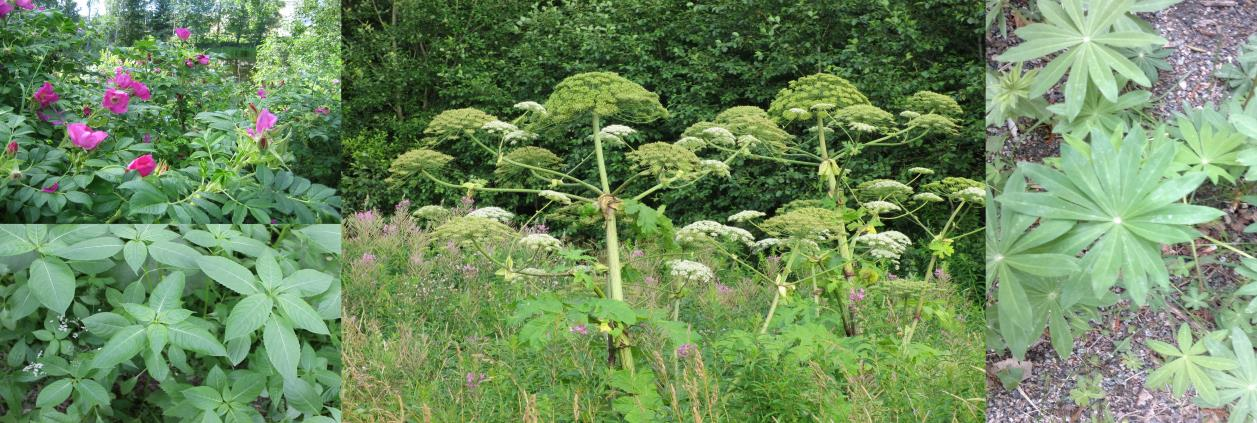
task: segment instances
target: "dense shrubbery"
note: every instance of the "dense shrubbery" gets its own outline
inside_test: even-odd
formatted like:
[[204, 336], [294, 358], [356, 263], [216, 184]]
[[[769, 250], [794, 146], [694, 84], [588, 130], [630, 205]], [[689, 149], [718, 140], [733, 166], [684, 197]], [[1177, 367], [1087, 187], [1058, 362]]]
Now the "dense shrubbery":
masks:
[[186, 29], [139, 41], [128, 47], [102, 46], [93, 26], [53, 11], [19, 10], [7, 17], [1, 29], [0, 75], [6, 82], [0, 89], [0, 139], [7, 147], [0, 164], [8, 177], [0, 185], [4, 221], [100, 222], [104, 221], [253, 222], [314, 222], [338, 220], [339, 199], [333, 189], [310, 181], [291, 169], [292, 149], [301, 149], [320, 133], [335, 133], [340, 121], [325, 116], [336, 97], [311, 95], [308, 82], [245, 84], [220, 67], [218, 61], [187, 40]]
[[339, 276], [340, 227], [335, 225], [291, 226], [248, 225], [170, 228], [158, 225], [0, 225], [0, 373], [0, 420], [55, 422], [114, 421], [339, 421], [340, 366], [339, 329], [341, 294]]

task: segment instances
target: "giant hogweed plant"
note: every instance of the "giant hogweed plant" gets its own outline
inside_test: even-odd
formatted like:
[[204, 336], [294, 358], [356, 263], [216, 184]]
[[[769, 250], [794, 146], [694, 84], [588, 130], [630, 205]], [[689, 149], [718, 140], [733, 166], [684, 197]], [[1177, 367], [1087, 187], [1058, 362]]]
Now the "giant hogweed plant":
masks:
[[0, 164], [7, 178], [0, 182], [0, 197], [5, 201], [1, 220], [34, 222], [169, 221], [188, 223], [233, 222], [322, 222], [338, 220], [339, 199], [333, 190], [296, 175], [287, 164], [293, 160], [286, 141], [303, 129], [287, 124], [269, 109], [264, 89], [256, 93], [220, 73], [216, 61], [176, 34], [165, 40], [142, 39], [133, 46], [99, 50], [99, 57], [77, 54], [85, 48], [54, 35], [80, 30], [84, 24], [62, 21], [57, 11], [22, 12], [8, 18], [0, 31], [0, 44], [23, 46], [4, 50], [4, 60], [13, 84], [7, 84], [0, 110], [0, 141], [5, 145]]
[[0, 417], [9, 420], [63, 422], [139, 420], [144, 421], [337, 421], [340, 379], [337, 328], [340, 310], [340, 285], [338, 281], [339, 225], [304, 226], [222, 225], [177, 228], [158, 225], [0, 225], [0, 350], [6, 351], [0, 370]]
[[[496, 158], [497, 175], [506, 181], [507, 187], [489, 187], [486, 181], [450, 182], [438, 176], [440, 169], [453, 158], [430, 148], [414, 149], [397, 158], [390, 168], [395, 180], [404, 181], [413, 177], [422, 178], [444, 186], [466, 189], [468, 198], [479, 192], [499, 192], [535, 195], [560, 203], [580, 202], [586, 211], [597, 214], [603, 222], [606, 251], [607, 286], [596, 294], [623, 306], [624, 280], [621, 254], [619, 222], [625, 214], [635, 215], [637, 224], [652, 226], [663, 210], [642, 205], [642, 200], [658, 190], [682, 187], [713, 174], [728, 176], [729, 162], [752, 147], [756, 140], [745, 137], [740, 144], [726, 131], [707, 134], [732, 144], [731, 152], [722, 160], [704, 160], [677, 143], [655, 142], [631, 147], [624, 141], [635, 133], [635, 129], [614, 122], [645, 124], [667, 116], [667, 110], [659, 103], [657, 95], [615, 73], [593, 72], [574, 75], [559, 83], [544, 105], [526, 101], [516, 106], [523, 113], [511, 122], [504, 122], [475, 109], [459, 109], [447, 111], [435, 117], [424, 132], [433, 147], [450, 142], [470, 142]], [[588, 126], [589, 141], [593, 144], [593, 160], [583, 164], [596, 167], [597, 180], [587, 181], [573, 175], [577, 169], [561, 169], [562, 159], [540, 146], [514, 147], [537, 137], [536, 133], [520, 127], [579, 123]], [[611, 321], [609, 362], [621, 364], [631, 372], [634, 362], [626, 328], [636, 321], [624, 313], [622, 319]], [[613, 146], [631, 149], [623, 155], [634, 165], [634, 173], [616, 185], [606, 159]], [[491, 230], [484, 217], [470, 216], [447, 223], [444, 230], [461, 233]], [[658, 182], [641, 192], [625, 193], [627, 183], [638, 178], [652, 178]], [[508, 262], [504, 271], [511, 274], [517, 270]]]
[[[954, 134], [958, 105], [947, 96], [925, 92], [912, 96], [903, 121], [873, 105], [847, 81], [826, 73], [801, 78], [782, 91], [767, 111], [751, 106], [733, 107], [711, 121], [693, 124], [676, 143], [654, 142], [631, 147], [636, 130], [620, 124], [601, 126], [604, 119], [646, 123], [667, 113], [650, 92], [611, 73], [574, 75], [560, 84], [545, 105], [527, 102], [516, 105], [526, 113], [508, 123], [473, 109], [450, 110], [437, 116], [425, 131], [431, 146], [446, 142], [470, 142], [496, 158], [499, 187], [487, 187], [485, 181], [454, 183], [436, 176], [452, 158], [429, 148], [414, 149], [395, 160], [391, 168], [395, 180], [403, 181], [420, 176], [443, 186], [465, 189], [469, 196], [477, 192], [508, 192], [536, 195], [557, 203], [577, 202], [587, 215], [599, 217], [605, 229], [607, 288], [594, 290], [597, 295], [622, 302], [624, 280], [618, 222], [621, 216], [630, 220], [636, 233], [673, 247], [717, 248], [730, 263], [745, 267], [778, 290], [760, 332], [767, 331], [778, 303], [800, 284], [811, 285], [810, 295], [819, 307], [823, 297], [845, 298], [855, 288], [856, 264], [870, 264], [869, 274], [885, 273], [874, 269], [892, 266], [910, 242], [899, 232], [875, 233], [883, 220], [910, 219], [934, 235], [930, 246], [940, 258], [949, 255], [957, 216], [966, 206], [983, 202], [981, 183], [963, 178], [948, 178], [931, 183], [932, 192], [917, 194], [905, 183], [879, 179], [852, 189], [837, 163], [870, 147], [903, 145], [919, 141], [931, 134]], [[729, 164], [736, 158], [760, 159], [814, 168], [827, 187], [827, 200], [768, 219], [762, 229], [779, 237], [765, 241], [781, 250], [795, 250], [780, 275], [765, 275], [745, 261], [743, 248], [752, 241], [749, 231], [711, 221], [698, 222], [675, 232], [662, 210], [642, 203], [650, 194], [665, 189], [681, 189], [708, 175], [729, 176]], [[539, 146], [518, 146], [539, 138], [533, 129], [582, 121], [588, 122], [598, 180], [589, 182], [573, 176], [577, 168], [560, 170], [562, 163], [570, 163]], [[437, 231], [464, 232], [483, 254], [490, 256], [475, 238], [494, 226], [475, 215], [438, 226]], [[956, 206], [946, 224], [933, 230], [917, 218], [917, 210], [948, 198]], [[615, 149], [625, 149], [633, 172], [613, 190], [606, 155]], [[621, 328], [635, 320], [612, 321], [608, 325], [614, 339], [612, 357], [626, 357], [622, 364], [632, 368], [630, 344]], [[709, 281], [711, 272], [689, 260], [676, 260], [673, 271], [680, 280]], [[806, 122], [815, 134], [815, 144], [800, 143], [777, 122]], [[656, 183], [634, 194], [622, 193], [631, 181], [648, 178]], [[518, 270], [520, 264], [498, 259], [508, 277], [531, 274]], [[843, 145], [831, 145], [827, 133], [843, 132]], [[713, 152], [724, 155], [724, 160], [703, 160], [696, 153]], [[844, 333], [855, 334], [854, 320], [844, 314]], [[913, 182], [932, 172], [921, 167], [910, 172]], [[806, 267], [806, 275], [791, 281], [791, 270]], [[679, 307], [681, 292], [674, 292], [673, 316]], [[739, 222], [764, 215], [750, 210]], [[796, 245], [811, 245], [809, 253], [797, 253]]]

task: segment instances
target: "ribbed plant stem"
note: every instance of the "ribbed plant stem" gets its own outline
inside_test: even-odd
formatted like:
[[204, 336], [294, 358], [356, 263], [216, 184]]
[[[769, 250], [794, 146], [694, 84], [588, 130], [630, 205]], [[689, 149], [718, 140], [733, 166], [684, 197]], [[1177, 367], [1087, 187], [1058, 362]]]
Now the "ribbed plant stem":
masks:
[[[612, 204], [606, 203], [600, 197], [599, 202], [604, 217], [608, 272], [608, 291], [612, 299], [618, 301], [624, 301], [624, 297], [619, 252], [619, 245], [617, 223], [614, 209]], [[599, 117], [595, 112], [592, 117], [592, 127], [601, 188], [603, 196], [609, 196], [611, 191], [606, 169], [606, 164], [600, 135], [601, 131]], [[609, 343], [611, 347], [615, 349], [614, 356], [619, 357], [623, 367], [631, 372], [635, 371], [631, 349], [619, 345], [612, 339]]]
[[[839, 251], [840, 255], [843, 260], [843, 274], [848, 286], [852, 285], [855, 275], [852, 252], [848, 243], [848, 238], [845, 227], [845, 222], [842, 222], [842, 228], [838, 231]], [[828, 195], [840, 209], [845, 206], [844, 201], [838, 187], [837, 175], [827, 171], [826, 178]], [[818, 113], [817, 120], [817, 131], [823, 167], [830, 160], [830, 156], [825, 136], [823, 119]], [[814, 289], [814, 299], [817, 304], [817, 316], [820, 312], [820, 304], [819, 291]], [[852, 335], [853, 327], [844, 327], [848, 335]]]

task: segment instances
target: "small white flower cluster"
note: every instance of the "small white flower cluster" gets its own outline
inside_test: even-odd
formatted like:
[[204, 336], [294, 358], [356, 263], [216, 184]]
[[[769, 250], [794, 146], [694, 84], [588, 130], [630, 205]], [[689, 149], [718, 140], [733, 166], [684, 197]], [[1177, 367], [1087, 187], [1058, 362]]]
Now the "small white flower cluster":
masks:
[[709, 170], [720, 177], [727, 178], [731, 177], [730, 168], [727, 164], [721, 161], [717, 160], [705, 159], [707, 160], [701, 160], [700, 165], [705, 169]]
[[909, 173], [915, 174], [926, 175], [931, 175], [935, 173], [932, 169], [921, 167], [913, 167], [909, 169]]
[[924, 192], [916, 194], [912, 198], [913, 200], [921, 202], [941, 202], [945, 200], [936, 194], [929, 192]]
[[486, 123], [480, 128], [483, 130], [500, 135], [506, 135], [519, 130], [519, 128], [512, 124], [498, 120], [494, 120]]
[[757, 145], [760, 141], [759, 139], [749, 134], [748, 134], [737, 137], [737, 145], [740, 147], [749, 147]]
[[913, 119], [918, 117], [922, 115], [921, 114], [917, 112], [907, 110], [900, 112], [900, 116], [909, 119]]
[[869, 253], [875, 258], [882, 259], [886, 259], [897, 262], [911, 242], [909, 238], [901, 232], [895, 231], [887, 231], [876, 233], [857, 236], [854, 240], [865, 245], [869, 248]]
[[956, 200], [973, 203], [980, 205], [985, 205], [985, 192], [983, 189], [976, 187], [970, 187], [951, 193], [950, 197]]
[[836, 106], [830, 103], [817, 103], [811, 106], [811, 110], [816, 111], [825, 111], [834, 109]]
[[517, 103], [513, 106], [514, 108], [543, 115], [547, 115], [548, 113], [544, 106], [536, 102], [532, 101], [526, 101]]
[[483, 207], [470, 212], [467, 216], [485, 218], [499, 221], [500, 222], [506, 222], [510, 220], [514, 217], [514, 214], [499, 207]]
[[862, 203], [863, 208], [876, 215], [884, 214], [890, 212], [903, 210], [900, 207], [887, 201], [876, 200]]
[[706, 128], [702, 133], [709, 138], [712, 142], [724, 145], [732, 145], [736, 143], [736, 138], [730, 131], [722, 127], [716, 127]]
[[686, 260], [673, 260], [668, 262], [670, 276], [690, 282], [702, 283], [709, 282], [715, 279], [714, 273], [708, 266], [694, 261]]
[[787, 112], [792, 115], [796, 118], [807, 114], [808, 113], [806, 109], [795, 107], [797, 108], [790, 108]]
[[783, 242], [777, 238], [766, 238], [755, 242], [751, 247], [753, 251], [760, 252], [776, 246], [781, 244]]
[[630, 127], [624, 125], [614, 124], [602, 128], [601, 133], [605, 136], [610, 136], [618, 138], [626, 137], [635, 134], [637, 131]]
[[746, 210], [733, 214], [726, 219], [731, 222], [744, 222], [760, 218], [765, 216], [766, 214], [762, 212], [753, 210]]
[[697, 152], [706, 147], [706, 142], [699, 137], [686, 136], [674, 143], [676, 145], [691, 151], [692, 152]]
[[858, 122], [852, 121], [847, 125], [851, 130], [868, 133], [874, 133], [878, 132], [879, 128], [871, 124], [863, 122]]
[[511, 145], [515, 145], [519, 142], [527, 142], [535, 139], [539, 136], [534, 133], [523, 130], [515, 130], [506, 134], [503, 139], [506, 142]]
[[555, 251], [562, 247], [561, 241], [551, 235], [538, 233], [526, 235], [520, 238], [518, 242], [519, 245], [531, 251]]
[[715, 221], [705, 220], [701, 220], [687, 225], [676, 232], [675, 238], [678, 243], [685, 244], [699, 243], [710, 240], [724, 240], [735, 241], [749, 246], [753, 244], [754, 238], [750, 232], [740, 228], [724, 225]]
[[548, 200], [556, 202], [563, 204], [571, 204], [572, 199], [565, 194], [557, 191], [549, 190], [543, 190], [538, 193], [538, 195]]
[[38, 377], [42, 375], [42, 372], [44, 365], [43, 363], [31, 363], [23, 368], [22, 371], [29, 373], [34, 377]]

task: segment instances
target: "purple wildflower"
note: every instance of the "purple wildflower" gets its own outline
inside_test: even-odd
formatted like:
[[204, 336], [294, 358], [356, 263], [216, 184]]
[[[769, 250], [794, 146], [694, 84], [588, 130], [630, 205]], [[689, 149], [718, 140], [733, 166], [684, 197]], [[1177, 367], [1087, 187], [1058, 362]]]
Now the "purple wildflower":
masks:
[[583, 335], [589, 335], [588, 329], [586, 325], [580, 324], [582, 325], [577, 325], [570, 328], [569, 332], [576, 334]]
[[682, 343], [676, 350], [676, 355], [681, 358], [686, 358], [692, 353], [693, 353], [696, 347], [692, 344], [688, 343]]
[[716, 287], [717, 292], [721, 295], [727, 295], [733, 292], [732, 288], [728, 286], [721, 283], [717, 282]]
[[857, 289], [852, 288], [849, 293], [849, 300], [853, 303], [858, 303], [862, 301], [865, 297], [865, 292], [863, 288]]
[[482, 382], [486, 381], [488, 376], [483, 373], [477, 374], [473, 372], [468, 372], [466, 375], [466, 385], [468, 389], [476, 389]]
[[374, 263], [377, 257], [368, 251], [361, 256], [360, 261], [364, 264], [369, 265]]
[[644, 256], [644, 252], [640, 249], [634, 249], [630, 254], [630, 258], [640, 258]]

